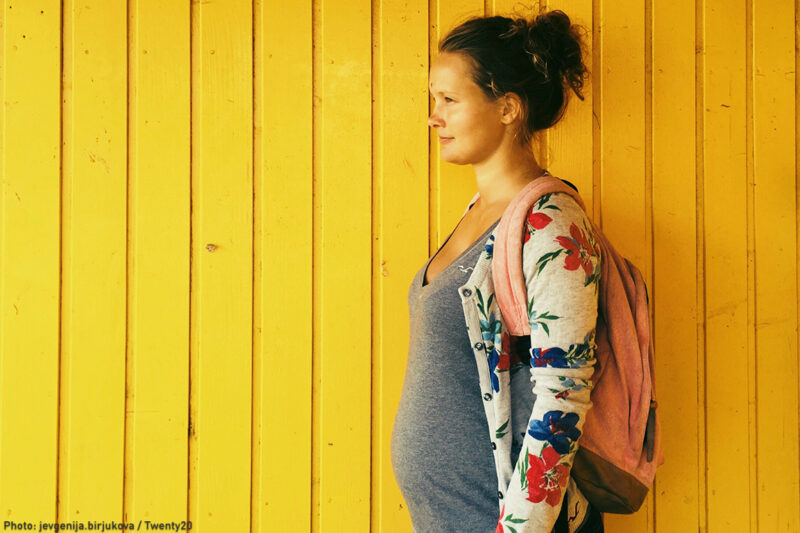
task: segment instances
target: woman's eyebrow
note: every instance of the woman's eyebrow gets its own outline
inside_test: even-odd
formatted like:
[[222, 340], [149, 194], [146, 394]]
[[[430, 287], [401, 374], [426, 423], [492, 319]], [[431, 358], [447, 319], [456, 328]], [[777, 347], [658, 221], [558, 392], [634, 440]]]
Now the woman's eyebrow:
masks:
[[456, 92], [451, 90], [445, 89], [437, 91], [433, 91], [432, 85], [428, 87], [429, 92], [433, 93], [435, 92], [439, 94], [447, 93], [452, 94], [457, 94]]

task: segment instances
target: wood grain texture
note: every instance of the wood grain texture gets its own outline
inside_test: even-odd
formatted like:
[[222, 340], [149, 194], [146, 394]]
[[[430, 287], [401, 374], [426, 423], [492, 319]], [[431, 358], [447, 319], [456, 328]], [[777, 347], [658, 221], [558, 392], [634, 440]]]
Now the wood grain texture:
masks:
[[705, 4], [704, 23], [704, 90], [703, 120], [704, 230], [706, 401], [707, 509], [708, 531], [713, 532], [746, 527], [750, 522], [751, 505], [750, 488], [753, 483], [749, 464], [756, 451], [750, 448], [751, 421], [749, 410], [751, 379], [750, 365], [753, 360], [751, 325], [748, 321], [748, 302], [752, 300], [750, 277], [752, 273], [748, 246], [747, 197], [746, 80], [746, 4], [710, 0]]
[[252, 14], [250, 2], [242, 0], [224, 3], [192, 3], [192, 236], [190, 405], [189, 516], [195, 528], [206, 532], [245, 531], [250, 528], [252, 331], [253, 192]]
[[794, 10], [790, 2], [774, 4], [754, 0], [752, 15], [752, 67], [749, 81], [752, 85], [752, 120], [753, 232], [755, 242], [754, 273], [755, 282], [756, 418], [758, 490], [758, 530], [779, 532], [800, 531], [800, 519], [797, 503], [800, 498], [800, 481], [795, 474], [798, 470], [798, 372], [797, 351], [798, 312], [796, 299], [790, 296], [797, 293], [797, 249], [797, 199], [791, 192], [797, 181], [795, 123], [797, 101], [795, 97], [796, 75], [792, 50], [797, 29]]
[[129, 4], [128, 163], [128, 343], [126, 375], [126, 419], [124, 509], [126, 520], [148, 516], [187, 519], [188, 449], [189, 329], [190, 159], [190, 28], [189, 4], [166, 4], [145, 0]]
[[[259, 1], [254, 2], [254, 85], [254, 162], [254, 330], [252, 480], [252, 531], [309, 531], [311, 526], [311, 447], [312, 287], [312, 155], [312, 10], [310, 6]], [[291, 341], [291, 350], [279, 349], [274, 334], [280, 326]]]
[[35, 5], [0, 2], [0, 164], [0, 515], [5, 520], [19, 521], [56, 520], [59, 398], [58, 394], [59, 362], [60, 228], [60, 149], [61, 135], [60, 96], [61, 14], [59, 1], [49, 1]]
[[95, 1], [76, 3], [66, 1], [63, 5], [64, 102], [63, 107], [62, 215], [61, 372], [60, 394], [58, 519], [62, 521], [85, 520], [119, 520], [122, 516], [122, 495], [124, 459], [127, 247], [127, 52], [126, 9], [122, 4]]
[[370, 522], [371, 342], [372, 174], [371, 151], [372, 68], [371, 11], [369, 2], [356, 5], [343, 0], [322, 3], [315, 18], [317, 65], [314, 82], [316, 132], [314, 150], [314, 188], [315, 208], [314, 246], [314, 406], [312, 527], [320, 531], [368, 531]]

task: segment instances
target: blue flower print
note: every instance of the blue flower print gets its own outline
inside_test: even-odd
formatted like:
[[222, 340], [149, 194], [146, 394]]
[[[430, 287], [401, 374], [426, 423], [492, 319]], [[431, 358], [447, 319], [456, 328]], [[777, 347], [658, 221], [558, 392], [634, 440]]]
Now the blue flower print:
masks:
[[565, 356], [568, 353], [558, 347], [553, 347], [547, 349], [537, 348], [533, 348], [531, 352], [532, 358], [531, 357], [532, 366], [537, 367], [542, 367], [549, 366], [553, 368], [567, 368], [568, 366]]
[[488, 357], [488, 362], [490, 369], [490, 373], [492, 389], [495, 392], [499, 392], [499, 380], [498, 376], [496, 372], [500, 357], [496, 349], [492, 346], [491, 352]]
[[575, 391], [579, 391], [586, 387], [587, 385], [585, 381], [580, 379], [578, 381], [581, 383], [576, 383], [574, 379], [562, 376], [557, 377], [561, 383], [562, 387], [568, 388]]
[[494, 313], [490, 313], [488, 319], [489, 320], [480, 319], [480, 325], [483, 339], [485, 342], [494, 343], [498, 342], [501, 335], [502, 327], [501, 323], [494, 315]]
[[485, 250], [487, 255], [486, 259], [491, 259], [493, 256], [493, 249], [495, 237], [493, 233], [489, 238], [489, 242], [485, 244]]
[[559, 347], [543, 348], [531, 348], [531, 363], [533, 367], [543, 367], [548, 366], [552, 368], [579, 368], [585, 366], [594, 356], [594, 350], [592, 345], [588, 343], [572, 344], [566, 351]]
[[546, 412], [542, 420], [536, 420], [531, 422], [529, 426], [528, 433], [536, 439], [548, 442], [559, 454], [565, 454], [569, 452], [571, 447], [571, 443], [577, 440], [582, 432], [575, 427], [579, 419], [578, 413], [570, 413], [564, 414], [560, 409]]

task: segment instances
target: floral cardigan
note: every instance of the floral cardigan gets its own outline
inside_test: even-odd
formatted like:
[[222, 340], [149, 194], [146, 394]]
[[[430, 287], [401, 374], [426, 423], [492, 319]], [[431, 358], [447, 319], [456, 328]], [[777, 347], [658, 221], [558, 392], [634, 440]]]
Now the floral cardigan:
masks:
[[[527, 216], [522, 255], [531, 330], [530, 349], [521, 357], [512, 347], [512, 341], [520, 340], [509, 336], [494, 295], [491, 265], [494, 233], [490, 237], [467, 283], [459, 288], [470, 341], [476, 358], [482, 395], [497, 471], [500, 512], [496, 533], [551, 532], [558, 517], [565, 492], [569, 494], [568, 521], [572, 532], [581, 524], [588, 504], [569, 476], [586, 413], [590, 407], [595, 346], [594, 341], [598, 300], [598, 280], [601, 270], [599, 248], [586, 215], [573, 199], [562, 193], [544, 195], [533, 206]], [[518, 452], [516, 464], [512, 466], [512, 454]], [[531, 408], [531, 390], [535, 399]]]

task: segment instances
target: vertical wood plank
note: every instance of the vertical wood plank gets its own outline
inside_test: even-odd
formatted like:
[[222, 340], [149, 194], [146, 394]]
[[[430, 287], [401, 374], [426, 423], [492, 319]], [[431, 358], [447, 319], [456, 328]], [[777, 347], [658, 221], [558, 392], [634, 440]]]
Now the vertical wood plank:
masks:
[[252, 12], [249, 0], [239, 0], [223, 3], [192, 3], [192, 227], [190, 436], [189, 511], [194, 527], [204, 532], [245, 531], [250, 528], [252, 320]]
[[60, 34], [61, 24], [60, 1], [29, 3], [8, 1], [0, 3], [0, 185], [0, 515], [3, 521], [55, 521], [58, 423], [60, 216]]
[[704, 114], [698, 118], [704, 121], [704, 200], [706, 367], [707, 522], [709, 532], [746, 528], [750, 521], [750, 477], [749, 458], [756, 452], [749, 447], [749, 375], [750, 358], [748, 338], [748, 251], [747, 246], [745, 52], [746, 39], [744, 3], [706, 0], [704, 16], [705, 29]]
[[[477, 191], [474, 171], [470, 165], [454, 165], [441, 159], [440, 146], [436, 128], [429, 128], [430, 170], [430, 230], [429, 255], [433, 254], [452, 230], [462, 215], [467, 204]], [[431, 0], [431, 13], [430, 54], [432, 63], [438, 55], [438, 44], [451, 30], [470, 17], [484, 14], [484, 0], [467, 0], [455, 3], [438, 0]], [[433, 97], [429, 95], [429, 115], [433, 111], [434, 105]]]
[[795, 14], [792, 2], [768, 2], [753, 0], [752, 103], [754, 198], [755, 282], [755, 328], [757, 412], [758, 532], [800, 532], [800, 480], [798, 476], [798, 422], [797, 299], [785, 297], [797, 293], [796, 232], [796, 197], [791, 193], [797, 180], [795, 125], [795, 73], [794, 68]]
[[371, 7], [369, 3], [356, 5], [345, 0], [326, 0], [318, 4], [319, 16], [315, 16], [319, 71], [315, 83], [315, 119], [319, 125], [315, 139], [314, 319], [317, 326], [314, 332], [314, 463], [311, 471], [315, 487], [312, 503], [312, 530], [317, 531], [368, 531], [370, 522], [371, 368], [371, 185], [371, 79]]
[[410, 531], [412, 526], [402, 495], [397, 486], [391, 462], [390, 445], [394, 418], [402, 389], [408, 352], [408, 320], [407, 295], [411, 281], [428, 256], [428, 149], [426, 125], [428, 106], [428, 4], [426, 0], [405, 1], [383, 0], [373, 7], [374, 48], [373, 65], [373, 91], [375, 110], [373, 117], [373, 213], [374, 250], [373, 257], [373, 396], [372, 531]]
[[[794, 127], [795, 131], [795, 174], [797, 175], [800, 165], [800, 105], [797, 104], [800, 100], [800, 64], [800, 23], [800, 0], [794, 0], [795, 40], [795, 55], [794, 59], [795, 71]], [[800, 180], [796, 179], [794, 185], [795, 207], [795, 225], [796, 237], [795, 244], [796, 258], [795, 265], [800, 265]], [[800, 266], [796, 266], [796, 299], [798, 312], [800, 312]], [[799, 326], [796, 338], [798, 368], [800, 366], [800, 327]], [[797, 379], [797, 394], [800, 399], [800, 379]], [[798, 428], [798, 442], [800, 442], [800, 422]], [[798, 509], [800, 509], [800, 498], [798, 498]], [[797, 475], [800, 477], [800, 468]]]
[[187, 520], [188, 448], [189, 297], [190, 181], [190, 12], [188, 3], [164, 3], [152, 0], [129, 2], [129, 189], [128, 333], [126, 429], [125, 512], [127, 522], [142, 519]]
[[695, 145], [695, 3], [690, 0], [653, 4], [652, 87], [652, 137], [654, 281], [651, 292], [655, 318], [653, 330], [656, 354], [657, 397], [665, 462], [658, 471], [654, 488], [656, 508], [656, 532], [698, 531], [700, 510], [698, 489], [700, 482], [699, 458], [705, 451], [699, 448], [698, 401], [698, 357], [702, 356], [695, 333], [698, 319], [697, 298], [696, 214]]
[[[273, 531], [311, 531], [311, 462], [312, 256], [312, 8], [311, 4], [277, 3], [258, 0], [254, 4], [255, 29], [255, 148], [254, 279], [254, 371], [252, 531], [267, 533]], [[292, 346], [288, 352], [277, 348], [273, 334], [279, 326]]]
[[62, 216], [62, 327], [58, 520], [66, 522], [77, 520], [120, 520], [122, 516], [124, 453], [126, 324], [127, 95], [127, 13], [125, 4], [89, 1], [78, 4], [68, 0], [64, 4], [64, 107], [63, 128], [64, 142]]
[[[600, 165], [602, 224], [605, 233], [621, 254], [627, 257], [641, 269], [646, 281], [651, 275], [651, 237], [649, 224], [646, 156], [646, 83], [645, 79], [646, 49], [645, 5], [604, 1], [600, 7], [602, 69], [602, 99], [600, 103], [602, 116], [601, 157]], [[606, 523], [610, 531], [652, 532], [652, 491], [640, 510], [632, 515], [606, 515]]]

